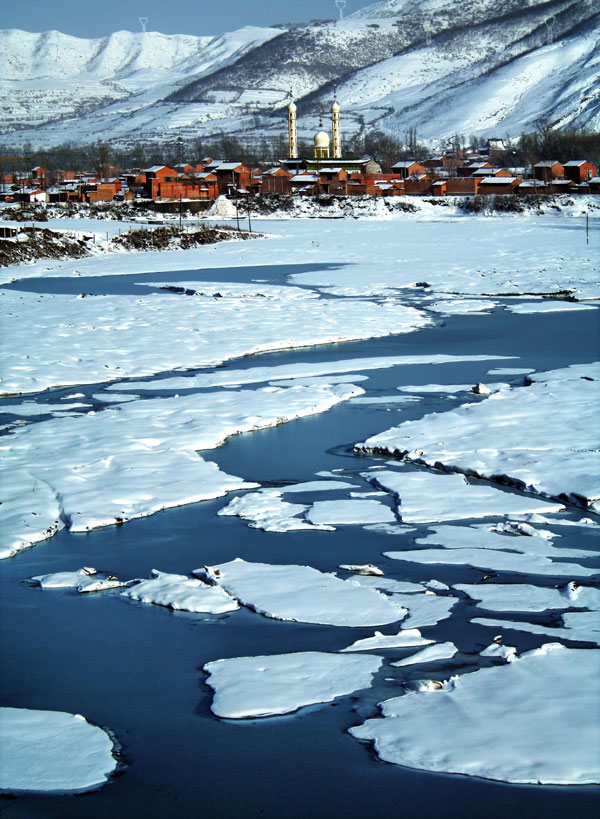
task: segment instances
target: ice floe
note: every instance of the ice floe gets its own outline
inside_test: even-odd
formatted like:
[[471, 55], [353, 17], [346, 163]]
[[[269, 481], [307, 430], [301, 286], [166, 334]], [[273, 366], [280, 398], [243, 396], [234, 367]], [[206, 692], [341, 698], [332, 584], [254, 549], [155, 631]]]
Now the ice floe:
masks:
[[392, 559], [422, 564], [468, 565], [474, 568], [561, 577], [589, 577], [599, 573], [599, 570], [569, 563], [555, 562], [544, 556], [531, 556], [520, 553], [487, 549], [468, 548], [448, 549], [428, 549], [385, 552], [384, 555]]
[[514, 356], [486, 355], [460, 356], [441, 354], [431, 355], [381, 356], [317, 362], [296, 362], [289, 364], [251, 367], [244, 369], [224, 369], [190, 375], [154, 379], [150, 381], [132, 382], [111, 385], [106, 389], [118, 391], [126, 388], [130, 390], [177, 390], [219, 387], [268, 382], [275, 383], [281, 380], [297, 384], [300, 379], [330, 378], [340, 374], [350, 374], [399, 366], [469, 362], [512, 359]]
[[408, 629], [403, 629], [394, 635], [385, 635], [378, 631], [375, 631], [373, 637], [365, 638], [358, 640], [348, 647], [341, 649], [341, 652], [349, 652], [379, 650], [394, 648], [402, 648], [427, 645], [433, 644], [435, 641], [422, 636], [420, 632], [417, 628], [412, 628]]
[[172, 574], [153, 570], [150, 579], [141, 581], [122, 594], [126, 597], [144, 603], [168, 607], [174, 610], [198, 613], [221, 614], [239, 609], [238, 603], [219, 586], [210, 585], [197, 578], [190, 578], [184, 575]]
[[38, 392], [55, 386], [106, 382], [124, 378], [143, 377], [180, 368], [216, 366], [226, 360], [259, 352], [383, 336], [412, 331], [431, 324], [431, 318], [416, 308], [395, 303], [377, 304], [367, 300], [351, 302], [321, 298], [313, 291], [295, 287], [264, 284], [232, 285], [206, 282], [192, 299], [164, 293], [132, 295], [106, 295], [82, 300], [73, 295], [53, 295], [4, 290], [0, 305], [4, 334], [12, 340], [10, 350], [5, 353], [0, 394]]
[[381, 704], [383, 718], [369, 720], [361, 726], [349, 730], [355, 738], [374, 741], [377, 754], [385, 761], [427, 771], [463, 774], [514, 783], [580, 785], [600, 782], [600, 733], [595, 715], [599, 706], [597, 680], [600, 673], [600, 653], [596, 651], [567, 649], [556, 645], [526, 653], [511, 663], [482, 669], [456, 678], [453, 685], [440, 690], [414, 691]]
[[596, 608], [600, 608], [600, 590], [592, 587], [585, 587], [571, 583], [559, 589], [536, 586], [529, 584], [505, 584], [488, 583], [475, 585], [469, 584], [456, 584], [453, 588], [464, 592], [471, 598], [479, 601], [478, 607], [489, 611], [508, 612], [539, 612], [551, 609], [564, 609], [573, 607], [589, 608], [590, 604]]
[[391, 493], [399, 499], [399, 514], [404, 523], [419, 523], [503, 515], [512, 512], [560, 511], [563, 505], [501, 490], [495, 487], [478, 484], [469, 484], [464, 476], [457, 474], [443, 474], [420, 471], [383, 470], [372, 473], [361, 473], [365, 478]]
[[55, 589], [74, 588], [81, 593], [101, 591], [124, 586], [125, 582], [111, 574], [99, 572], [94, 568], [84, 567], [76, 571], [55, 573], [32, 577], [31, 581], [45, 589]]
[[384, 574], [382, 570], [372, 564], [363, 564], [359, 565], [349, 564], [345, 565], [343, 564], [338, 567], [340, 570], [367, 576], [377, 576], [381, 577]]
[[585, 558], [594, 558], [598, 553], [592, 550], [572, 547], [555, 547], [548, 538], [531, 538], [530, 536], [515, 532], [505, 533], [498, 531], [496, 524], [474, 524], [470, 526], [455, 526], [445, 525], [428, 527], [429, 532], [425, 537], [417, 538], [416, 543], [423, 546], [440, 545], [448, 549], [463, 549], [467, 548], [512, 551], [521, 553], [531, 558], [537, 556], [563, 559], [572, 557]]
[[375, 656], [353, 656], [316, 652], [301, 652], [279, 655], [231, 658], [207, 663], [203, 668], [209, 675], [206, 683], [215, 691], [211, 707], [212, 712], [221, 718], [238, 719], [264, 717], [289, 713], [307, 705], [330, 702], [336, 698], [370, 686], [374, 675], [382, 665], [382, 658]]
[[392, 598], [395, 602], [407, 608], [409, 613], [408, 617], [403, 622], [404, 627], [417, 628], [434, 625], [450, 616], [453, 608], [458, 602], [458, 598], [453, 596], [443, 596], [437, 595], [432, 591], [428, 591], [423, 594], [394, 594]]
[[5, 792], [21, 792], [83, 791], [103, 785], [116, 767], [117, 763], [113, 755], [113, 742], [104, 730], [87, 722], [83, 716], [62, 712], [3, 707], [0, 711], [0, 742], [2, 746], [2, 763], [0, 767], [0, 788]]
[[316, 501], [307, 513], [305, 518], [311, 523], [317, 525], [341, 525], [387, 523], [397, 521], [393, 511], [386, 505], [375, 500], [348, 499], [335, 501]]
[[592, 507], [600, 497], [599, 452], [597, 438], [597, 408], [600, 401], [600, 364], [574, 365], [564, 369], [530, 376], [531, 385], [526, 387], [505, 388], [482, 401], [463, 405], [452, 411], [427, 415], [419, 420], [405, 422], [399, 426], [369, 438], [364, 444], [357, 445], [357, 450], [389, 453], [433, 466], [440, 465], [481, 477], [512, 483], [520, 488], [555, 498], [561, 496]]
[[446, 659], [450, 659], [454, 657], [458, 651], [457, 647], [451, 642], [445, 642], [430, 646], [408, 657], [396, 662], [391, 663], [391, 665], [399, 667], [432, 662]]
[[506, 309], [513, 313], [521, 314], [542, 313], [561, 311], [567, 311], [593, 309], [598, 309], [593, 305], [585, 304], [578, 302], [571, 302], [563, 300], [545, 300], [534, 302], [525, 302], [507, 305]]
[[[552, 626], [548, 626], [520, 621], [507, 620], [488, 618], [473, 618], [471, 622], [483, 626], [527, 632], [533, 634], [548, 636], [555, 640], [568, 640], [591, 643], [600, 645], [600, 624], [597, 612], [592, 612], [593, 617], [591, 621], [570, 621], [573, 626], [569, 627]], [[563, 623], [565, 617], [571, 616], [563, 614]]]
[[351, 580], [346, 581], [307, 566], [289, 565], [276, 565], [247, 562], [239, 558], [219, 566], [196, 570], [194, 574], [219, 585], [242, 604], [268, 617], [276, 619], [337, 626], [364, 627], [397, 622], [405, 616], [406, 610], [385, 595]]
[[325, 411], [339, 402], [362, 392], [361, 388], [350, 385], [243, 390], [134, 401], [80, 417], [53, 419], [18, 429], [2, 438], [0, 449], [6, 469], [10, 470], [11, 481], [2, 485], [2, 547], [6, 557], [21, 548], [48, 537], [66, 521], [71, 531], [83, 531], [152, 514], [159, 510], [221, 496], [233, 489], [254, 488], [258, 485], [224, 473], [212, 462], [204, 460], [197, 452], [215, 447], [234, 434], [276, 425], [292, 419]]

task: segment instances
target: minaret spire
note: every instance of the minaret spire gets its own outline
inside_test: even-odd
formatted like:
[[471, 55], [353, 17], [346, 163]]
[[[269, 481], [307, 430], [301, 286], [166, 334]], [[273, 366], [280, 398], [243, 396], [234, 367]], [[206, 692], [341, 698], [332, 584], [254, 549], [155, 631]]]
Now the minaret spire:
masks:
[[334, 102], [332, 108], [332, 157], [338, 159], [342, 157], [341, 142], [341, 110], [337, 100], [337, 89], [334, 85]]
[[288, 158], [293, 159], [298, 159], [297, 119], [297, 107], [293, 100], [293, 93], [290, 87], [290, 96], [291, 100], [288, 109]]

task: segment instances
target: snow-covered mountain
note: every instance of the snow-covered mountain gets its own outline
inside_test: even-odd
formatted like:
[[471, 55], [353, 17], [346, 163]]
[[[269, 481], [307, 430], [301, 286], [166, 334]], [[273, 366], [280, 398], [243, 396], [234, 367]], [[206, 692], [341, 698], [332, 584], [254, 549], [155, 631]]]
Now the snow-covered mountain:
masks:
[[6, 141], [30, 141], [36, 145], [104, 139], [127, 144], [139, 139], [161, 141], [229, 133], [255, 140], [285, 133], [285, 110], [290, 90], [298, 101], [300, 136], [308, 139], [317, 126], [319, 109], [329, 109], [336, 85], [346, 138], [375, 129], [401, 136], [411, 127], [427, 140], [443, 139], [457, 133], [482, 135], [516, 135], [544, 119], [560, 126], [600, 127], [600, 0], [433, 0], [385, 0], [362, 9], [343, 20], [273, 28], [246, 28], [217, 37], [118, 32], [101, 40], [82, 40], [54, 32], [37, 35], [15, 30], [0, 32], [0, 131]]

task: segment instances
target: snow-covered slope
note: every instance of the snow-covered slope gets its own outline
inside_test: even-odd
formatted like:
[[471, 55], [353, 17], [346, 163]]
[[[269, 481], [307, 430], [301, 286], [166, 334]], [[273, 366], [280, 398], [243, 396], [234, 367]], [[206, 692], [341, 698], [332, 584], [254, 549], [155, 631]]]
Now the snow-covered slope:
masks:
[[101, 40], [80, 40], [54, 32], [38, 35], [14, 31], [0, 32], [0, 119], [0, 134], [17, 133], [18, 140], [47, 146], [69, 140], [91, 141], [102, 138], [126, 144], [138, 139], [164, 142], [181, 135], [185, 140], [228, 132], [255, 141], [285, 134], [285, 109], [291, 88], [299, 104], [299, 136], [309, 139], [317, 126], [319, 109], [329, 110], [336, 84], [346, 138], [375, 129], [401, 136], [411, 127], [425, 140], [445, 139], [455, 133], [510, 136], [532, 128], [541, 118], [559, 125], [600, 128], [600, 0], [471, 0], [386, 0], [365, 7], [344, 20], [266, 29], [247, 28], [214, 38], [119, 32]]

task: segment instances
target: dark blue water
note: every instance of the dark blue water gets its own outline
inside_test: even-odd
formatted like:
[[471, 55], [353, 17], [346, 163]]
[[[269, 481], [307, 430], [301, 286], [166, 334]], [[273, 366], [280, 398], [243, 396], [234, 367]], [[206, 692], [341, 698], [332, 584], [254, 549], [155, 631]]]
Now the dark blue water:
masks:
[[[123, 817], [227, 819], [238, 816], [283, 819], [423, 817], [591, 817], [598, 806], [599, 788], [526, 787], [417, 772], [379, 762], [370, 746], [356, 742], [346, 730], [378, 712], [375, 703], [398, 692], [399, 681], [471, 670], [481, 664], [475, 653], [490, 643], [497, 630], [467, 624], [474, 606], [462, 599], [453, 617], [422, 633], [456, 641], [461, 656], [423, 670], [384, 668], [369, 692], [283, 718], [237, 722], [216, 720], [209, 710], [211, 697], [201, 665], [217, 658], [308, 650], [335, 651], [374, 631], [274, 622], [244, 609], [223, 618], [182, 614], [126, 601], [117, 594], [79, 595], [71, 591], [41, 591], [21, 581], [33, 575], [90, 565], [128, 577], [147, 576], [152, 568], [180, 573], [236, 558], [277, 563], [305, 563], [330, 572], [341, 563], [377, 562], [390, 577], [418, 581], [434, 577], [447, 583], [480, 581], [485, 572], [467, 567], [427, 567], [388, 560], [380, 553], [395, 548], [395, 538], [354, 527], [341, 527], [335, 532], [273, 534], [251, 529], [236, 518], [215, 516], [227, 500], [221, 499], [172, 510], [116, 527], [76, 536], [65, 532], [3, 563], [1, 577], [2, 700], [9, 706], [72, 711], [112, 730], [121, 744], [125, 772], [97, 792], [75, 796], [36, 796], [0, 797], [2, 817]], [[409, 366], [366, 372], [368, 395], [391, 395], [398, 384], [490, 382], [487, 370], [497, 366], [529, 367], [540, 370], [593, 361], [599, 353], [596, 311], [518, 316], [499, 311], [487, 317], [456, 317], [435, 328], [391, 338], [264, 355], [226, 364], [226, 368], [371, 356], [435, 353], [517, 355], [520, 360]], [[466, 398], [435, 395], [397, 409], [346, 404], [314, 417], [230, 439], [224, 446], [205, 454], [229, 472], [262, 482], [308, 480], [319, 470], [343, 469], [342, 478], [359, 480], [358, 473], [379, 459], [354, 456], [352, 444], [404, 420], [455, 406]], [[547, 641], [542, 637], [506, 631], [506, 642], [525, 650]], [[559, 545], [593, 545], [592, 534], [566, 533]], [[576, 519], [581, 513], [572, 508], [567, 514]], [[401, 651], [386, 654], [396, 660]]]

